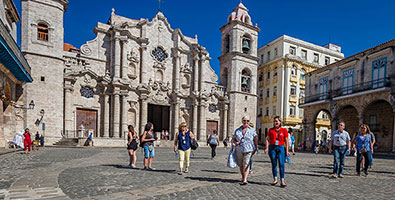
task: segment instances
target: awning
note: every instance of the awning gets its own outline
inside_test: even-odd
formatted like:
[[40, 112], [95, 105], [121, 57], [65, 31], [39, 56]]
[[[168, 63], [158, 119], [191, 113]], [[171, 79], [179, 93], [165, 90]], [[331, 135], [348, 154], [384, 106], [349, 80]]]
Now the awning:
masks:
[[18, 81], [25, 82], [32, 82], [33, 80], [30, 74], [30, 67], [27, 62], [19, 48], [7, 30], [3, 23], [0, 20], [0, 62], [3, 66], [9, 70]]

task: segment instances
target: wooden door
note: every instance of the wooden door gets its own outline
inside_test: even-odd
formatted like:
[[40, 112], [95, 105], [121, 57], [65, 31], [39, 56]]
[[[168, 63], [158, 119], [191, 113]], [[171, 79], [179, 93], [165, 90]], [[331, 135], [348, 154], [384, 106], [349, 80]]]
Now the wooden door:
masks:
[[207, 137], [214, 132], [212, 131], [215, 130], [217, 131], [217, 136], [219, 135], [218, 130], [218, 122], [216, 121], [207, 121], [206, 128], [206, 137]]
[[[88, 137], [90, 132], [92, 132], [94, 137], [98, 137], [97, 130], [97, 112], [96, 110], [78, 109], [77, 110], [77, 118], [76, 129], [79, 137]], [[83, 135], [80, 134], [83, 133]]]

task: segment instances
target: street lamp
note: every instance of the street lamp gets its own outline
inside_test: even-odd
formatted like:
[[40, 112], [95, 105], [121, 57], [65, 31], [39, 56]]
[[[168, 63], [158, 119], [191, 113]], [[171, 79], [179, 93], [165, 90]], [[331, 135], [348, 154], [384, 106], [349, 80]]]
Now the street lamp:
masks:
[[34, 109], [35, 105], [33, 100], [32, 99], [29, 105], [29, 109]]
[[43, 118], [45, 113], [44, 109], [41, 109], [40, 112], [40, 119], [36, 119], [35, 124], [37, 126], [39, 126], [42, 121]]

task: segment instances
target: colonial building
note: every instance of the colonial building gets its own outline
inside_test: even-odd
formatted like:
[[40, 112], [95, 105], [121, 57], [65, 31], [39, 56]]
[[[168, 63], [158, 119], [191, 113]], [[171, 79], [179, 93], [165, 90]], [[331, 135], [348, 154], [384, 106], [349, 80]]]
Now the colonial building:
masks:
[[344, 121], [346, 125], [346, 129], [351, 135], [357, 131], [360, 124], [368, 124], [372, 132], [375, 134], [377, 143], [376, 151], [390, 152], [395, 150], [394, 118], [395, 110], [395, 39], [382, 44], [349, 57], [335, 63], [311, 72], [307, 77], [306, 84], [306, 96], [304, 104], [300, 106], [305, 109], [304, 134], [304, 140], [309, 144], [315, 136], [316, 117], [319, 112], [324, 111], [328, 114], [331, 121], [332, 130], [336, 128], [336, 123], [340, 121]]
[[[330, 43], [324, 46], [320, 46], [286, 35], [284, 35], [264, 45], [259, 49], [258, 53], [260, 60], [258, 71], [259, 75], [258, 94], [259, 94], [258, 107], [258, 129], [260, 142], [263, 142], [265, 135], [272, 126], [273, 116], [280, 116], [283, 123], [283, 127], [287, 128], [295, 134], [296, 144], [299, 144], [302, 140], [302, 121], [304, 116], [303, 109], [299, 108], [299, 104], [303, 103], [305, 92], [305, 75], [310, 72], [324, 66], [335, 62], [345, 57], [341, 51], [341, 47]], [[319, 132], [328, 131], [329, 125], [323, 118]]]
[[[86, 137], [88, 133], [93, 133], [96, 145], [115, 146], [123, 145], [128, 125], [132, 125], [141, 134], [147, 122], [153, 122], [156, 133], [168, 129], [172, 140], [180, 122], [186, 122], [201, 142], [206, 141], [206, 137], [214, 129], [218, 130], [221, 140], [232, 133], [235, 127], [239, 126], [242, 115], [256, 116], [256, 93], [257, 33], [259, 29], [252, 25], [248, 10], [241, 4], [231, 13], [226, 24], [220, 29], [223, 33], [223, 54], [220, 58], [221, 62], [221, 85], [217, 83], [218, 77], [210, 65], [210, 56], [206, 49], [198, 43], [198, 38], [185, 36], [180, 29], [173, 29], [162, 12], [158, 12], [151, 20], [145, 19], [135, 20], [115, 14], [114, 8], [107, 23], [98, 22], [94, 30], [97, 37], [78, 48], [63, 44], [63, 16], [68, 4], [68, 0], [22, 0], [22, 49], [32, 68], [32, 76], [36, 81], [26, 86], [25, 99], [34, 99], [38, 108], [46, 111], [40, 116], [35, 112], [27, 111], [26, 126], [45, 131], [46, 141], [52, 144], [62, 137]], [[249, 82], [245, 87], [241, 87], [242, 80]], [[246, 105], [242, 107], [237, 106], [242, 102]], [[248, 48], [247, 52], [243, 51], [242, 47]], [[247, 46], [242, 45], [246, 40]]]
[[[28, 82], [32, 82], [32, 78], [30, 75], [30, 67], [25, 59], [16, 43], [17, 39], [17, 23], [21, 19], [12, 0], [1, 0], [0, 3], [0, 147], [7, 147], [6, 140], [11, 140], [17, 131], [21, 131], [20, 127], [23, 127], [26, 109], [34, 109], [34, 102], [25, 100], [21, 97], [23, 93], [23, 85]], [[27, 106], [31, 105], [28, 108], [22, 105], [24, 104]]]

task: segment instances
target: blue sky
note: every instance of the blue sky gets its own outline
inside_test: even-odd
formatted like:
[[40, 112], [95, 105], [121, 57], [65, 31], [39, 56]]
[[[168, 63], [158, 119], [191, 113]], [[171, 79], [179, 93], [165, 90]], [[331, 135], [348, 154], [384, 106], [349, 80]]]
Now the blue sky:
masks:
[[[395, 38], [395, 1], [391, 0], [309, 0], [244, 0], [243, 4], [248, 8], [253, 24], [257, 23], [260, 29], [258, 46], [261, 46], [284, 34], [292, 36], [319, 45], [323, 45], [329, 42], [342, 46], [342, 50], [346, 57]], [[225, 24], [227, 17], [240, 1], [236, 0], [162, 0], [161, 9], [173, 28], [180, 28], [184, 35], [192, 37], [197, 33], [200, 45], [206, 47], [212, 57], [211, 65], [218, 74], [219, 71], [219, 58], [221, 50], [221, 35], [219, 28]], [[151, 20], [158, 11], [158, 0], [69, 0], [69, 5], [64, 20], [65, 42], [73, 45], [78, 48], [87, 41], [95, 38], [93, 30], [98, 22], [106, 23], [111, 13], [111, 8], [115, 8], [116, 14], [134, 19], [147, 18]], [[14, 0], [20, 14], [20, 0]]]

